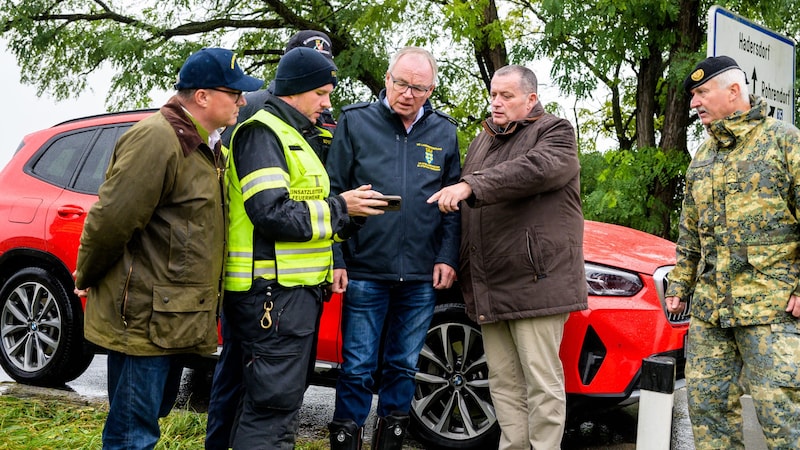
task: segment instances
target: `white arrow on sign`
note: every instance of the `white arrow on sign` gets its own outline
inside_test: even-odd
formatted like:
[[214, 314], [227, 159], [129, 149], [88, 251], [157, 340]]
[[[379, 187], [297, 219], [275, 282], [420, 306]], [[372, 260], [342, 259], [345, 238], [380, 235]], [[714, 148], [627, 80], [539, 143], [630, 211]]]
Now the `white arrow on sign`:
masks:
[[779, 34], [720, 7], [715, 5], [708, 10], [708, 56], [717, 56], [724, 55], [732, 57], [747, 74], [751, 74], [749, 83], [751, 92], [764, 98], [770, 107], [768, 115], [794, 124], [795, 44], [793, 39]]

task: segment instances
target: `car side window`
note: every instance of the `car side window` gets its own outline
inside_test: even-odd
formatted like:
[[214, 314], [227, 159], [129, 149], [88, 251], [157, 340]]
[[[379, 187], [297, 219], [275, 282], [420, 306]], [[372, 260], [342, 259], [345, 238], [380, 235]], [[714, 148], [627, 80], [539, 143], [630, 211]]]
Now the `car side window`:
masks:
[[117, 140], [121, 135], [131, 127], [131, 124], [121, 126], [105, 128], [101, 130], [97, 139], [93, 144], [78, 173], [74, 185], [74, 190], [85, 193], [93, 194], [97, 194], [100, 186], [104, 180], [110, 158]]
[[41, 154], [32, 167], [32, 173], [52, 184], [62, 187], [67, 187], [88, 144], [94, 133], [94, 129], [73, 133], [59, 138], [49, 145], [45, 151]]

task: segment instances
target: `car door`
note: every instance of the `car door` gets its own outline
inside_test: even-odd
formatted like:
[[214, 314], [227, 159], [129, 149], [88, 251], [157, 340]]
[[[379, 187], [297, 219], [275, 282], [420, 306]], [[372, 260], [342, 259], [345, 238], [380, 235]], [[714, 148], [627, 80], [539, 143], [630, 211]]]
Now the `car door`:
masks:
[[[85, 218], [92, 205], [96, 202], [98, 189], [105, 177], [105, 173], [116, 142], [120, 135], [130, 127], [133, 123], [125, 123], [89, 128], [63, 136], [56, 140], [47, 148], [41, 161], [48, 161], [52, 159], [63, 159], [71, 162], [62, 164], [63, 171], [50, 170], [58, 174], [59, 180], [65, 187], [50, 205], [47, 214], [47, 228], [45, 232], [48, 251], [69, 265], [69, 271], [74, 270], [80, 236]], [[51, 153], [58, 156], [49, 157]]]

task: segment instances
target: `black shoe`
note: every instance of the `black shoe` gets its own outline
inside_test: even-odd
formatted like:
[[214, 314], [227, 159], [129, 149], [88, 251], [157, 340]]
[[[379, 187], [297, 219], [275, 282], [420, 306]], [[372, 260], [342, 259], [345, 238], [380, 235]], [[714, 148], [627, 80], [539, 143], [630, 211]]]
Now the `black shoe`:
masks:
[[394, 413], [386, 417], [379, 417], [376, 424], [375, 430], [372, 437], [372, 441], [371, 450], [401, 450], [402, 446], [410, 419], [408, 415]]
[[361, 450], [362, 446], [362, 441], [363, 429], [357, 426], [354, 421], [347, 419], [335, 419], [327, 425], [330, 433], [330, 444], [331, 450]]

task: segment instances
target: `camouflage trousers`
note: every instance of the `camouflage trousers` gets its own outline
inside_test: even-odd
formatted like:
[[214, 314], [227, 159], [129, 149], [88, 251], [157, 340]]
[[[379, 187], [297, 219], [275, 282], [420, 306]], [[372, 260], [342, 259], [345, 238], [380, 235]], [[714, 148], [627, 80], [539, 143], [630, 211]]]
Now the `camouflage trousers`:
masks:
[[688, 404], [696, 449], [744, 449], [742, 411], [740, 397], [747, 392], [751, 395], [758, 418], [770, 449], [800, 449], [800, 324], [795, 323], [722, 328], [692, 317], [690, 324], [686, 372]]

